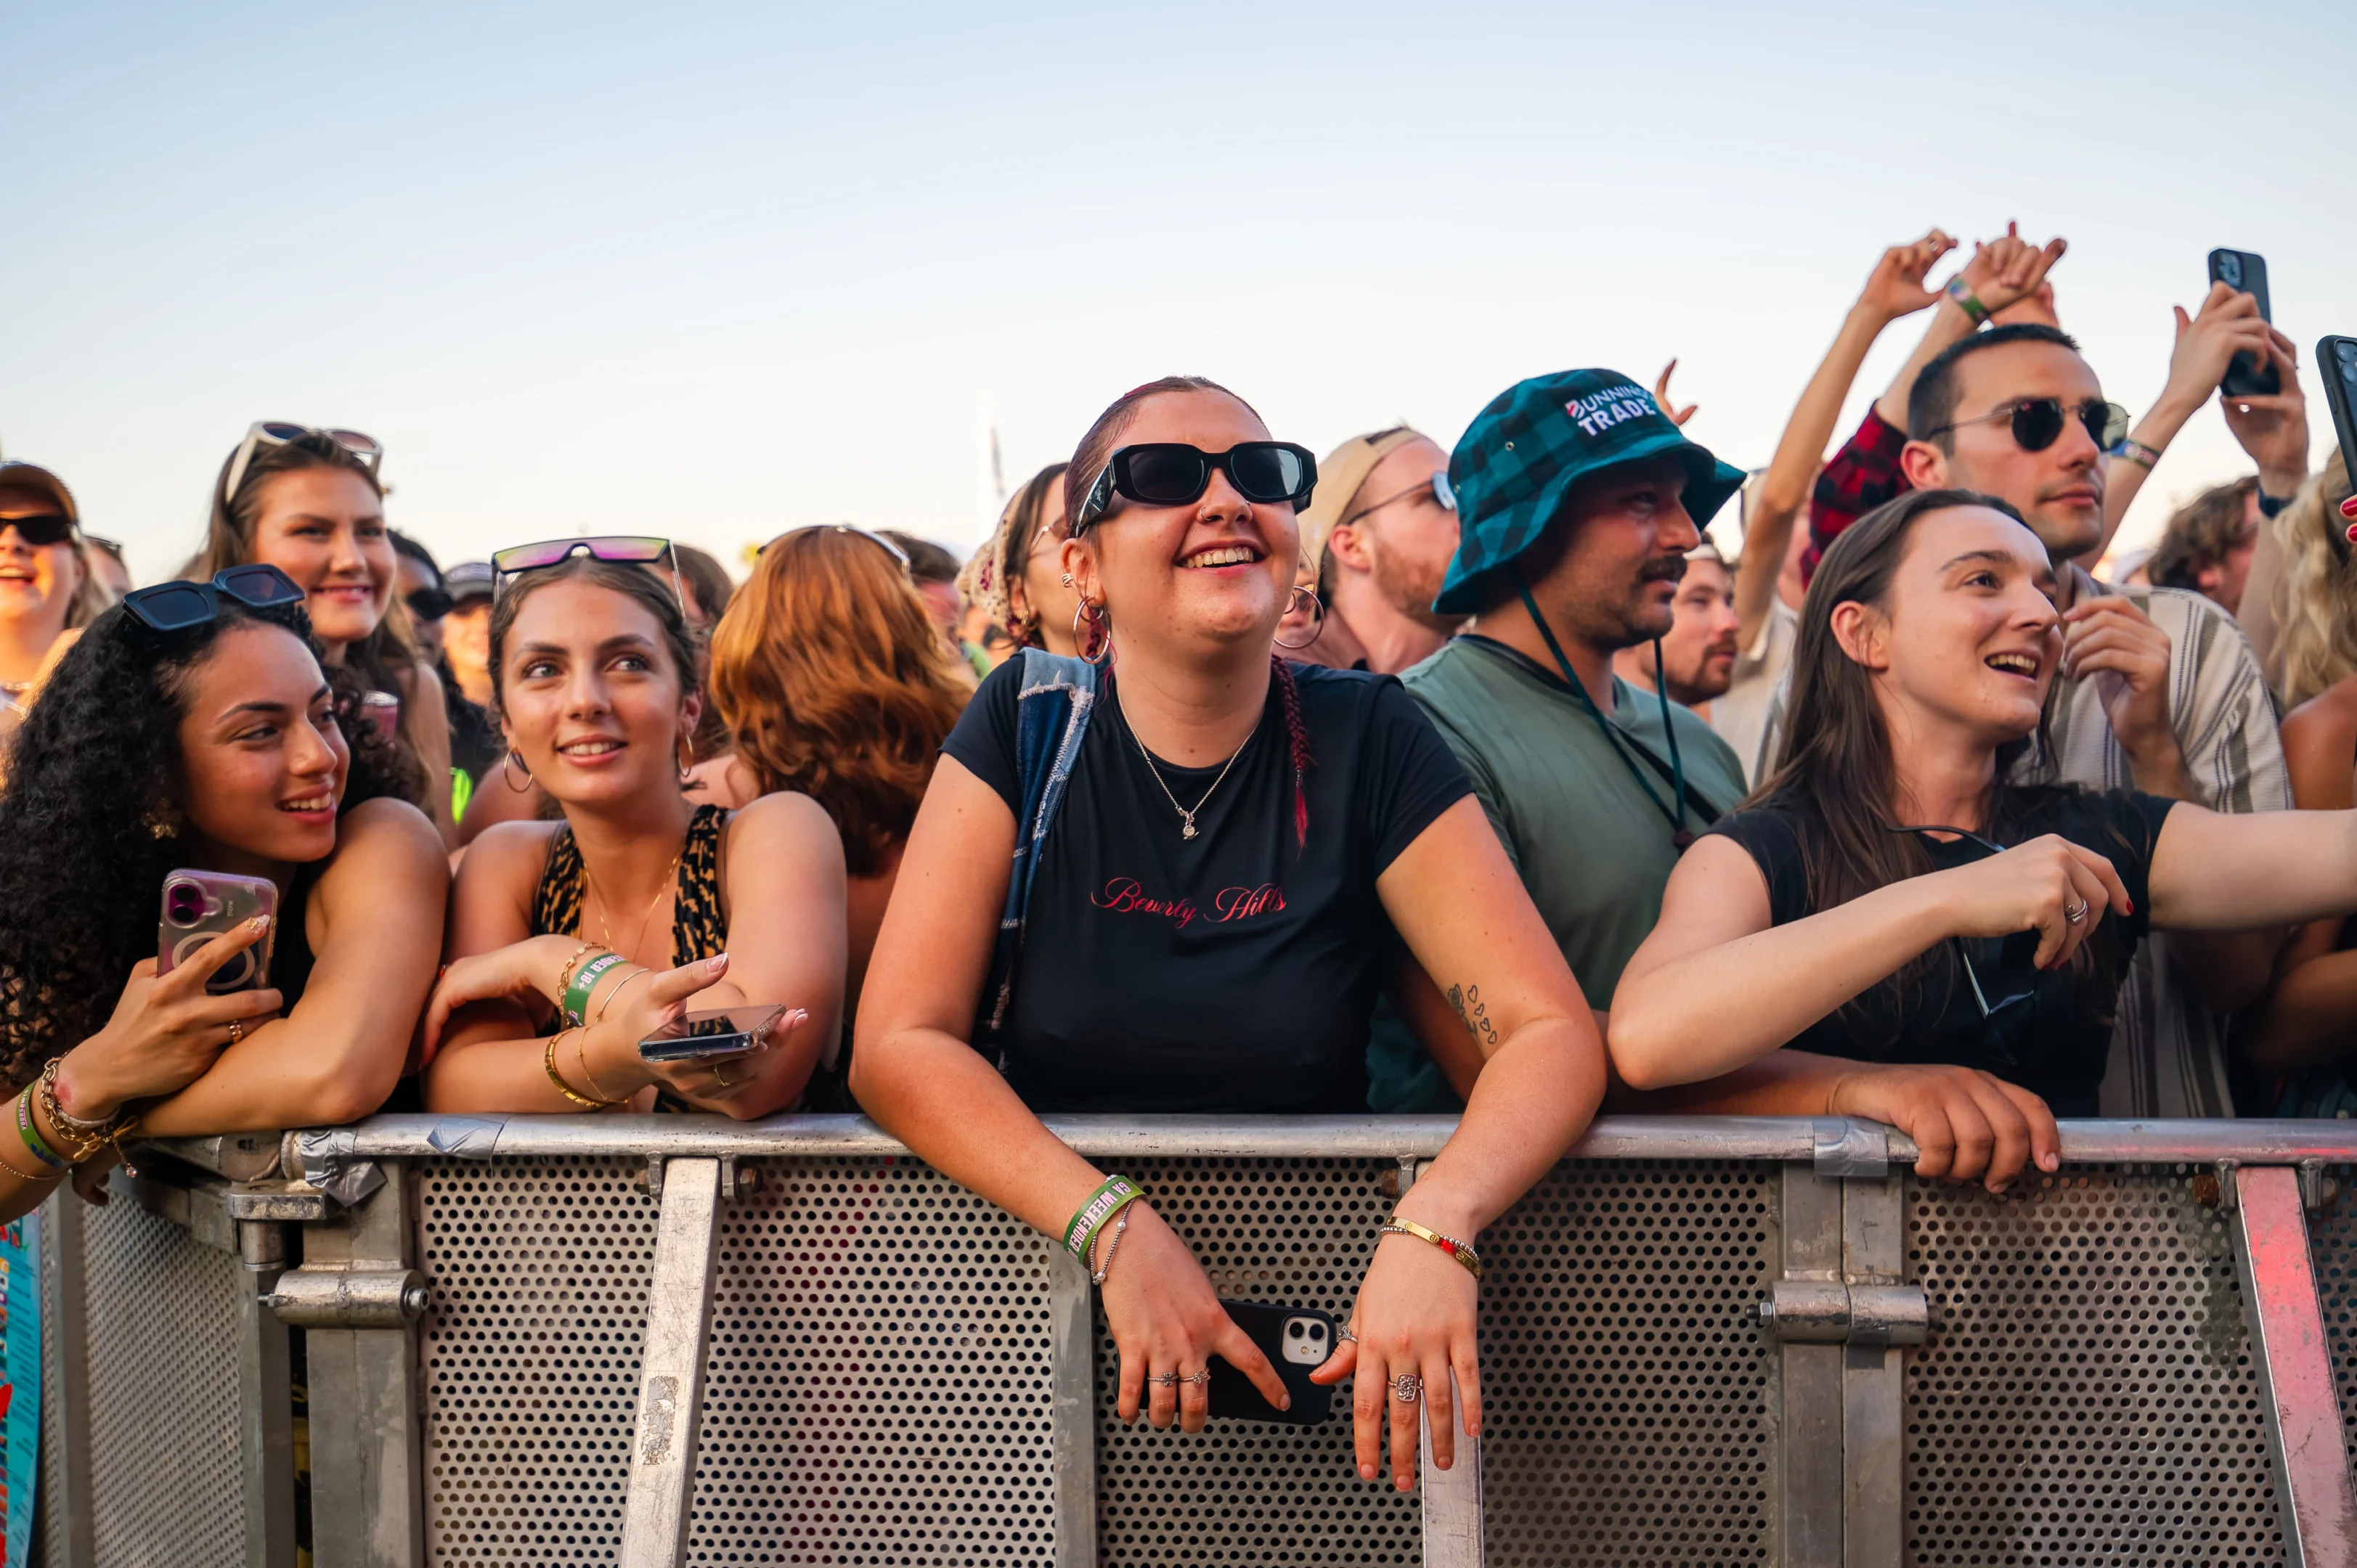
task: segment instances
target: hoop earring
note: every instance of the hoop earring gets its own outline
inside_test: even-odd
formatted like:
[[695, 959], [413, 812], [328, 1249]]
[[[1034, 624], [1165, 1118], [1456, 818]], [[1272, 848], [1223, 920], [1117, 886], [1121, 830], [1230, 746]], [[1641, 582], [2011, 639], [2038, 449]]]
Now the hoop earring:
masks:
[[[1080, 657], [1090, 664], [1102, 666], [1111, 660], [1110, 618], [1083, 597], [1076, 609], [1073, 626], [1073, 639]], [[1089, 637], [1083, 630], [1084, 624], [1101, 639], [1092, 654]]]
[[[680, 784], [683, 789], [693, 782], [694, 756], [692, 743], [687, 736], [681, 736], [675, 747], [675, 761], [678, 765], [678, 779]], [[685, 751], [685, 761], [680, 761], [680, 753]]]
[[[527, 766], [517, 750], [511, 747], [507, 753], [503, 779], [508, 789], [515, 793], [526, 793], [533, 788], [534, 782]], [[520, 774], [525, 782], [521, 787], [512, 780]]]
[[1273, 639], [1276, 647], [1290, 650], [1305, 649], [1315, 643], [1322, 634], [1324, 612], [1323, 603], [1314, 590], [1305, 585], [1297, 585], [1292, 591], [1292, 597], [1288, 600], [1287, 614], [1298, 607], [1301, 596], [1307, 594], [1310, 606], [1314, 607], [1313, 629], [1309, 638], [1298, 642], [1286, 642], [1280, 638]]

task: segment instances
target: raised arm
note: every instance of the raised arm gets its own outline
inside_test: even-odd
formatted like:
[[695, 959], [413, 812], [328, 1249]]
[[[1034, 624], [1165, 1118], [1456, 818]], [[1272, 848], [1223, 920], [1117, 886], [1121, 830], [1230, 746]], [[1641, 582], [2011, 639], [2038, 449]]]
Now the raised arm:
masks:
[[2094, 922], [2069, 922], [2065, 912], [2084, 903], [2126, 912], [2127, 896], [2109, 861], [2050, 834], [1968, 865], [1910, 878], [1803, 918], [1773, 927], [1767, 884], [1748, 851], [1723, 835], [1706, 835], [1684, 854], [1665, 890], [1662, 918], [1623, 972], [1610, 1017], [1609, 1044], [1615, 1069], [1631, 1088], [1649, 1090], [1717, 1078], [1772, 1051], [1949, 936], [2000, 936], [2035, 929], [2042, 935], [2036, 957], [2041, 968], [2066, 960]]
[[[439, 832], [416, 810], [399, 800], [379, 799], [354, 807], [340, 824], [339, 849], [311, 891], [318, 917], [308, 928], [316, 956], [308, 984], [290, 1014], [266, 1023], [227, 1048], [203, 1077], [143, 1114], [143, 1130], [157, 1137], [343, 1123], [376, 1111], [397, 1083], [438, 962], [448, 875]], [[279, 941], [296, 940], [296, 932], [281, 931]]]

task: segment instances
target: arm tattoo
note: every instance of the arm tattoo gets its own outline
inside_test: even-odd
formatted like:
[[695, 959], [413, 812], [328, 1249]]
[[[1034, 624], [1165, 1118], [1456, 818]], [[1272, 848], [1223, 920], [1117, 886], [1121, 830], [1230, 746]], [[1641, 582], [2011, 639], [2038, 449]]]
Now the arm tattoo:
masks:
[[1480, 999], [1478, 986], [1450, 986], [1446, 993], [1447, 999], [1469, 1034], [1486, 1053], [1494, 1051], [1500, 1044], [1500, 1037], [1494, 1025], [1487, 1015], [1486, 1005]]

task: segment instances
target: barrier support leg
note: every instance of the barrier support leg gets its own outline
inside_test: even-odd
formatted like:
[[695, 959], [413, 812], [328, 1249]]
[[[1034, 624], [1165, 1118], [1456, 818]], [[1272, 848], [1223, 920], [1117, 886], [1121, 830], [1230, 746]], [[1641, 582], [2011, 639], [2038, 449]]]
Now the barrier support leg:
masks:
[[56, 1412], [57, 1454], [43, 1456], [41, 1509], [54, 1522], [52, 1536], [64, 1554], [48, 1568], [96, 1568], [91, 1475], [86, 1305], [87, 1273], [83, 1201], [62, 1185], [45, 1203], [43, 1217], [52, 1268], [46, 1334], [53, 1358], [46, 1370], [42, 1396]]
[[[318, 1568], [422, 1568], [425, 1557], [416, 1343], [402, 1300], [367, 1313], [351, 1308], [348, 1288], [334, 1310], [316, 1313], [306, 1324], [315, 1562]], [[374, 1279], [388, 1272], [405, 1277], [414, 1264], [411, 1171], [400, 1162], [384, 1164], [385, 1183], [360, 1205], [305, 1228], [302, 1276], [324, 1275], [349, 1283]]]
[[[1465, 1434], [1459, 1415], [1451, 1466], [1444, 1471], [1433, 1465], [1428, 1404], [1419, 1416], [1419, 1479], [1423, 1520], [1423, 1561], [1426, 1568], [1484, 1568], [1487, 1560], [1480, 1440]], [[1403, 1157], [1398, 1192], [1405, 1197], [1420, 1173], [1423, 1162]], [[1461, 1393], [1452, 1402], [1461, 1412]], [[1452, 1393], [1457, 1382], [1451, 1373]]]
[[1060, 1244], [1049, 1246], [1049, 1285], [1052, 1376], [1050, 1437], [1056, 1502], [1054, 1561], [1058, 1568], [1097, 1568], [1094, 1360], [1095, 1357], [1092, 1290], [1087, 1266]]
[[[1860, 1323], [1854, 1307], [1850, 1340], [1841, 1347], [1844, 1568], [1900, 1568], [1903, 1551], [1903, 1375], [1901, 1351], [1872, 1325]], [[1854, 1287], [1898, 1284], [1903, 1270], [1903, 1176], [1890, 1176], [1880, 1179], [1854, 1177], [1842, 1181], [1842, 1251], [1845, 1280]]]
[[680, 1568], [686, 1547], [705, 1349], [713, 1299], [721, 1162], [712, 1157], [682, 1157], [664, 1161], [656, 1250], [649, 1282], [649, 1311], [643, 1344], [641, 1388], [631, 1448], [619, 1563], [626, 1568]]
[[[1774, 1560], [1785, 1568], [1823, 1568], [1844, 1563], [1844, 1436], [1846, 1344], [1792, 1341], [1781, 1345], [1777, 1455], [1779, 1551]], [[1842, 1280], [1843, 1182], [1796, 1163], [1784, 1166], [1781, 1204], [1783, 1278], [1833, 1283]]]
[[2351, 1568], [2357, 1563], [2357, 1498], [2353, 1498], [2329, 1338], [2322, 1316], [2298, 1171], [2288, 1166], [2245, 1166], [2232, 1174], [2234, 1212], [2233, 1232], [2255, 1369], [2264, 1411], [2285, 1530], [2287, 1561], [2296, 1568]]

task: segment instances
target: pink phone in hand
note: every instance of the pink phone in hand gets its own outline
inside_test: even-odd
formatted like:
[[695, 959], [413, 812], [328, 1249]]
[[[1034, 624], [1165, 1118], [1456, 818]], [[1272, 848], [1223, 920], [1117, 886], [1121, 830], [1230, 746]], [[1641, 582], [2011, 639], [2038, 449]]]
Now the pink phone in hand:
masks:
[[236, 955], [211, 976], [205, 986], [209, 993], [222, 994], [264, 986], [274, 945], [278, 893], [275, 885], [267, 879], [178, 868], [167, 874], [164, 885], [158, 932], [157, 972], [161, 976], [190, 959], [212, 938], [231, 931], [255, 916], [271, 917], [273, 924], [263, 939]]

